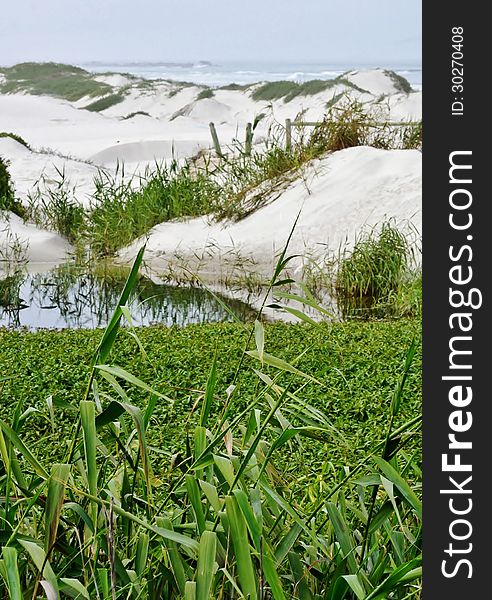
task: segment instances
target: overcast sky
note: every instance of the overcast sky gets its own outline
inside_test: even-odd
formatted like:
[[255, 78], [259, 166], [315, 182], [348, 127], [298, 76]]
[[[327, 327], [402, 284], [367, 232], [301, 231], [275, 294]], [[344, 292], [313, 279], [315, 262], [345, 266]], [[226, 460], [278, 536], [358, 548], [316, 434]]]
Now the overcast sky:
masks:
[[6, 65], [29, 60], [70, 62], [109, 61], [280, 60], [293, 61], [390, 63], [401, 62], [419, 63], [421, 58], [421, 0], [138, 0], [1, 0], [0, 39], [0, 64]]

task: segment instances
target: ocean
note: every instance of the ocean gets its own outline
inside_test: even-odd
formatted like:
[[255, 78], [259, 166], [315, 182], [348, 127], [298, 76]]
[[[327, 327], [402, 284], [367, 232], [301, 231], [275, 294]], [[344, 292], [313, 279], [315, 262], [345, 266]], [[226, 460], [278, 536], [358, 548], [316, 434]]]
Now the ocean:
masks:
[[149, 79], [162, 79], [187, 82], [216, 87], [233, 83], [241, 85], [255, 83], [261, 81], [273, 81], [286, 80], [298, 82], [303, 82], [314, 79], [331, 79], [348, 71], [380, 67], [394, 71], [408, 80], [412, 87], [417, 90], [422, 89], [422, 68], [419, 63], [397, 64], [390, 61], [373, 64], [352, 63], [340, 64], [305, 62], [235, 62], [227, 61], [219, 62], [200, 61], [187, 63], [157, 62], [99, 62], [83, 63], [78, 66], [97, 73], [108, 72], [129, 73]]

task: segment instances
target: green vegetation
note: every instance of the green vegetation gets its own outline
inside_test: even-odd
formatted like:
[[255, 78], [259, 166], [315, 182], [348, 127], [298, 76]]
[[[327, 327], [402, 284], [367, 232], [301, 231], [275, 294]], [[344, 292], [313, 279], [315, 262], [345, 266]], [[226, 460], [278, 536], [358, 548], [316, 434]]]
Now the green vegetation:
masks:
[[101, 112], [107, 109], [120, 103], [125, 99], [125, 95], [122, 93], [114, 93], [96, 100], [84, 107], [84, 109], [93, 112]]
[[357, 297], [370, 296], [378, 299], [387, 297], [392, 290], [397, 290], [408, 267], [407, 263], [409, 252], [408, 243], [404, 235], [389, 223], [383, 223], [380, 232], [372, 230], [368, 233], [361, 235], [348, 255], [344, 254], [341, 258], [336, 283], [338, 290], [346, 296]]
[[1, 157], [0, 158], [0, 201], [4, 202], [8, 202], [12, 198], [14, 193], [12, 185], [11, 180], [10, 174], [8, 170], [8, 162]]
[[15, 198], [15, 193], [8, 168], [9, 163], [0, 156], [0, 212], [5, 211], [9, 211], [23, 218], [25, 217], [25, 210], [21, 203]]
[[201, 90], [197, 96], [197, 100], [212, 98], [214, 97], [214, 90], [210, 88], [206, 88], [202, 90]]
[[144, 111], [134, 111], [136, 112], [132, 112], [122, 118], [122, 120], [127, 120], [132, 118], [136, 116], [142, 116], [151, 117], [151, 116], [148, 112]]
[[[242, 597], [282, 599], [296, 597], [346, 599], [419, 598], [421, 585], [420, 414], [420, 346], [411, 341], [419, 334], [417, 322], [304, 326], [280, 325], [227, 326], [165, 330], [158, 328], [135, 332], [139, 342], [118, 330], [124, 306], [136, 279], [141, 253], [128, 279], [115, 315], [105, 332], [16, 333], [0, 331], [1, 360], [13, 377], [2, 382], [5, 420], [0, 421], [2, 548], [1, 579], [10, 598], [35, 597], [41, 589], [83, 598], [201, 599]], [[278, 285], [286, 258], [283, 253], [270, 286]]]
[[340, 102], [329, 108], [323, 120], [315, 129], [309, 141], [312, 146], [316, 148], [318, 153], [341, 150], [350, 147], [366, 145], [387, 150], [392, 149], [422, 149], [422, 122], [417, 122], [402, 126], [394, 126], [381, 117], [367, 113], [362, 104], [347, 97], [345, 102]]
[[252, 98], [257, 101], [268, 101], [277, 100], [283, 98], [286, 103], [291, 101], [298, 96], [304, 96], [315, 95], [339, 85], [362, 92], [366, 92], [343, 77], [338, 77], [331, 80], [312, 80], [302, 83], [298, 83], [290, 81], [284, 81], [268, 82], [255, 89], [252, 94]]
[[36, 95], [47, 95], [65, 99], [71, 101], [76, 101], [86, 96], [93, 97], [107, 95], [113, 91], [110, 85], [97, 81], [92, 74], [80, 68], [58, 63], [22, 63], [12, 67], [0, 69], [0, 74], [5, 75], [6, 81], [0, 85], [0, 93], [7, 93], [26, 92]]
[[315, 80], [300, 84], [290, 81], [282, 81], [268, 82], [256, 88], [252, 94], [252, 98], [256, 101], [268, 101], [277, 100], [283, 98], [285, 102], [289, 102], [299, 95], [313, 95], [329, 89], [339, 83], [334, 80]]
[[408, 94], [412, 92], [413, 90], [409, 82], [405, 78], [393, 71], [389, 70], [384, 70], [385, 75], [391, 78], [397, 90], [404, 93]]
[[55, 166], [58, 178], [54, 185], [51, 179], [49, 185], [43, 174], [28, 196], [28, 206], [24, 210], [24, 217], [40, 227], [53, 230], [65, 237], [72, 243], [77, 242], [83, 233], [85, 224], [85, 209], [76, 197], [76, 186], [70, 187], [64, 171]]
[[343, 249], [330, 268], [334, 290], [343, 314], [346, 318], [384, 316], [421, 315], [422, 283], [421, 272], [415, 262], [415, 251], [408, 236], [402, 232], [390, 221], [384, 222], [380, 226], [361, 233], [350, 251]]
[[250, 88], [254, 84], [242, 84], [232, 83], [230, 84], [224, 85], [218, 88], [219, 90], [232, 91], [245, 91]]
[[114, 176], [101, 171], [96, 180], [96, 189], [93, 195], [89, 215], [87, 219], [87, 232], [90, 247], [96, 256], [108, 256], [147, 232], [155, 225], [178, 217], [202, 215], [208, 212], [211, 204], [210, 197], [215, 193], [216, 185], [213, 181], [201, 174], [192, 174], [190, 166], [180, 167], [176, 161], [167, 166], [156, 165], [155, 170], [139, 177], [139, 187], [135, 186], [133, 180], [125, 178], [124, 170], [117, 172]]
[[26, 141], [19, 135], [14, 133], [8, 132], [0, 132], [0, 138], [10, 138], [16, 141], [27, 148], [30, 149], [30, 147]]

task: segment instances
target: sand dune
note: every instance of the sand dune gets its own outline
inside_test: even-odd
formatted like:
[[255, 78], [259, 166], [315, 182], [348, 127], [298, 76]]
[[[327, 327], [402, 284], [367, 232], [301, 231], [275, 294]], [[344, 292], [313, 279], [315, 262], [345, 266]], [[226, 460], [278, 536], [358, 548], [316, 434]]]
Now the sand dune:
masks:
[[[357, 147], [334, 153], [315, 163], [277, 199], [241, 221], [234, 223], [212, 223], [205, 217], [183, 221], [164, 223], [155, 227], [148, 236], [137, 241], [118, 255], [123, 262], [131, 262], [142, 245], [147, 240], [146, 261], [150, 268], [159, 271], [171, 268], [178, 270], [183, 267], [215, 280], [217, 272], [229, 279], [248, 270], [267, 276], [271, 274], [279, 251], [283, 248], [299, 211], [300, 218], [290, 246], [290, 253], [317, 257], [336, 252], [343, 241], [352, 242], [361, 228], [375, 226], [388, 219], [393, 219], [401, 226], [412, 224], [418, 232], [421, 228], [421, 154], [417, 151], [387, 151], [366, 147]], [[299, 259], [293, 263], [297, 269], [301, 268], [304, 259]]]
[[112, 166], [119, 161], [126, 164], [133, 163], [149, 163], [160, 162], [174, 157], [178, 159], [189, 157], [196, 154], [201, 149], [207, 146], [206, 144], [191, 140], [178, 140], [174, 141], [166, 140], [153, 140], [142, 142], [133, 142], [115, 145], [93, 155], [88, 159], [93, 163], [104, 167], [108, 166]]
[[56, 264], [65, 260], [72, 249], [69, 243], [58, 234], [38, 228], [30, 224], [26, 224], [16, 215], [9, 213], [6, 219], [4, 215], [0, 220], [0, 272], [2, 268], [2, 262], [11, 260], [18, 261], [28, 260], [31, 264]]
[[[209, 122], [214, 121], [220, 129], [221, 144], [228, 145], [238, 134], [241, 138], [247, 122], [251, 122], [260, 114], [268, 115], [257, 128], [256, 135], [260, 137], [266, 134], [273, 121], [283, 124], [286, 118], [292, 118], [301, 113], [308, 120], [319, 120], [326, 112], [328, 103], [344, 94], [348, 94], [393, 120], [408, 118], [419, 119], [421, 115], [421, 92], [403, 93], [398, 83], [381, 68], [367, 71], [353, 71], [318, 93], [300, 93], [296, 95], [262, 100], [255, 97], [264, 84], [260, 83], [244, 89], [225, 89], [209, 90], [210, 97], [201, 97], [204, 87], [159, 81], [155, 82], [133, 81], [118, 74], [99, 76], [95, 78], [111, 85], [119, 101], [98, 112], [91, 112], [83, 108], [94, 102], [94, 98], [85, 97], [73, 102], [50, 97], [17, 93], [0, 96], [0, 131], [10, 131], [22, 135], [35, 151], [44, 148], [82, 160], [93, 160], [96, 164], [100, 155], [105, 166], [118, 160], [143, 166], [154, 160], [154, 155], [144, 143], [149, 142], [169, 143], [185, 141], [210, 146]], [[171, 158], [168, 152], [158, 152], [162, 158]], [[35, 180], [40, 175], [33, 170], [31, 177]], [[142, 144], [129, 149], [125, 144]]]
[[[20, 93], [0, 95], [0, 130], [19, 134], [30, 144], [31, 150], [9, 138], [0, 138], [0, 155], [10, 161], [9, 169], [18, 195], [24, 201], [41, 177], [47, 185], [56, 185], [61, 170], [80, 201], [85, 204], [94, 188], [94, 178], [101, 166], [110, 172], [122, 161], [128, 174], [137, 173], [154, 163], [194, 155], [199, 149], [211, 147], [209, 122], [214, 120], [223, 149], [236, 138], [243, 139], [245, 126], [261, 114], [265, 115], [255, 131], [255, 141], [266, 136], [270, 127], [302, 114], [304, 120], [320, 120], [326, 113], [328, 104], [342, 101], [346, 94], [363, 103], [366, 109], [390, 120], [421, 119], [421, 92], [406, 92], [400, 80], [382, 69], [366, 71], [352, 71], [313, 94], [303, 87], [286, 88], [280, 95], [278, 87], [268, 88], [261, 83], [244, 88], [206, 90], [202, 87], [161, 81], [147, 82], [118, 75], [97, 76], [100, 81], [111, 86], [119, 101], [98, 112], [85, 110], [95, 99], [86, 97], [73, 102], [50, 97]], [[179, 261], [201, 271], [230, 271], [247, 262], [253, 270], [266, 274], [271, 272], [276, 253], [284, 244], [298, 211], [303, 208], [293, 244], [293, 251], [318, 254], [335, 249], [345, 236], [351, 237], [364, 225], [372, 225], [392, 216], [401, 222], [410, 218], [419, 229], [421, 193], [420, 153], [416, 151], [385, 151], [359, 147], [335, 153], [313, 165], [276, 200], [239, 223], [211, 224], [204, 218], [158, 225], [150, 234], [147, 255], [150, 265], [160, 268]], [[61, 260], [70, 247], [61, 237], [21, 223], [13, 214], [8, 224], [12, 235], [29, 242], [28, 255], [32, 260]], [[7, 246], [7, 225], [4, 217], [0, 219], [0, 249]], [[140, 241], [120, 253], [121, 261], [132, 261]]]

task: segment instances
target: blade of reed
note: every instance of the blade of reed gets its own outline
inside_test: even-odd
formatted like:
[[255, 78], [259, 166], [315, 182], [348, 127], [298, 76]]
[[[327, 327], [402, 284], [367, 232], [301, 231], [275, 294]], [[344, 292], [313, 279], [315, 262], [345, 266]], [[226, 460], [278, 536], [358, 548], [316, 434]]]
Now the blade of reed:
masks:
[[257, 600], [257, 583], [251, 555], [246, 523], [237, 503], [236, 499], [232, 496], [227, 496], [225, 500], [226, 512], [230, 527], [231, 536], [234, 548], [238, 574], [238, 578], [241, 589], [245, 597], [251, 600]]
[[20, 578], [17, 561], [17, 550], [13, 547], [4, 547], [2, 550], [5, 572], [7, 583], [8, 592], [10, 600], [24, 600], [24, 597], [21, 588]]
[[[93, 497], [97, 497], [97, 478], [98, 474], [96, 458], [96, 451], [97, 439], [95, 419], [95, 404], [91, 401], [81, 401], [80, 406], [81, 422], [83, 433], [84, 448], [89, 494]], [[94, 529], [96, 528], [98, 509], [98, 505], [92, 500], [91, 507], [91, 518], [94, 525]]]
[[53, 546], [56, 539], [61, 511], [65, 497], [65, 489], [70, 473], [70, 465], [66, 464], [54, 464], [51, 473], [48, 485], [48, 489], [45, 512], [45, 551], [49, 557]]
[[200, 546], [198, 554], [198, 559], [196, 579], [196, 600], [210, 600], [212, 590], [212, 586], [214, 574], [217, 540], [216, 533], [209, 531], [204, 531], [201, 536], [200, 541]]

